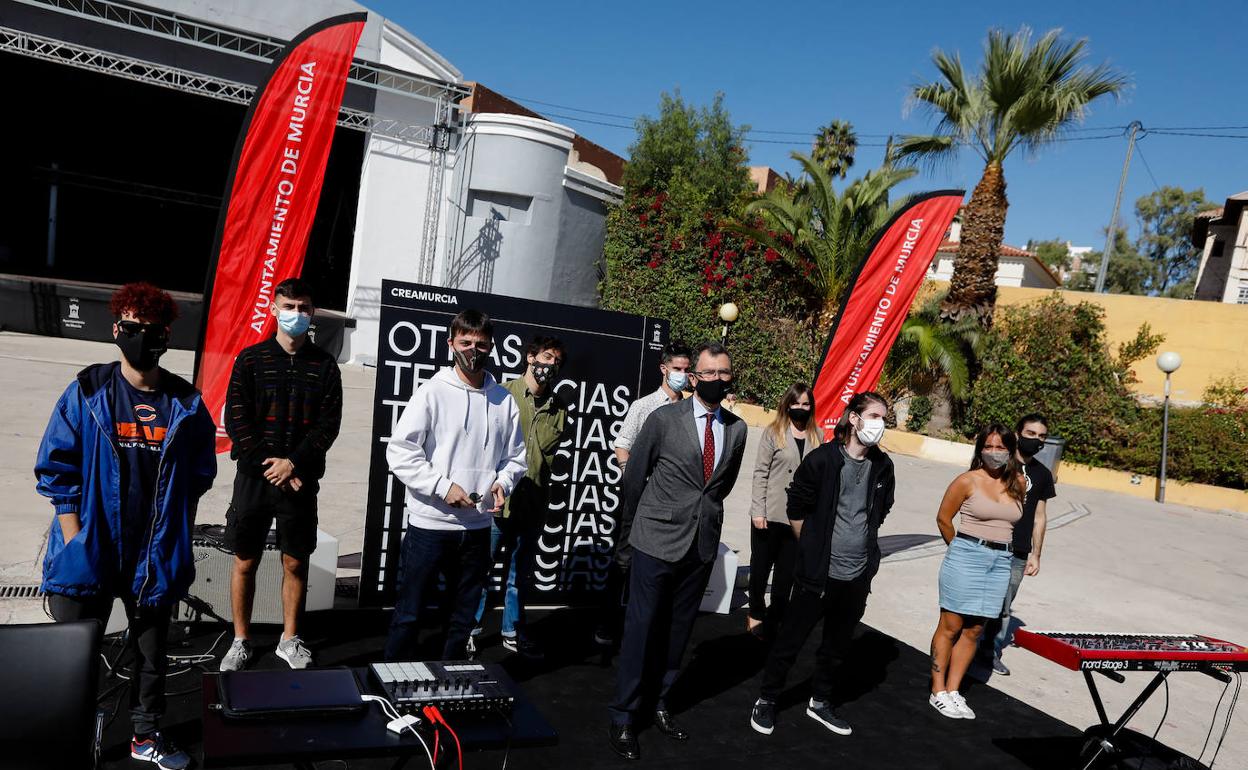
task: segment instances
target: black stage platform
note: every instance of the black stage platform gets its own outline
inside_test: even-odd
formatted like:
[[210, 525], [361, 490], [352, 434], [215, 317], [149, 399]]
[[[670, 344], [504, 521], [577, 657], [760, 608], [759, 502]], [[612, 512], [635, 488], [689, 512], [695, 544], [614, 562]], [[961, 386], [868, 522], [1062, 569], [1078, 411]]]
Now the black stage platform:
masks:
[[[744, 632], [744, 609], [727, 616], [702, 615], [696, 626], [685, 670], [670, 705], [693, 737], [686, 743], [674, 742], [651, 728], [641, 727], [642, 761], [630, 763], [618, 759], [606, 744], [606, 705], [614, 689], [614, 661], [592, 643], [588, 614], [574, 610], [530, 613], [533, 633], [546, 646], [547, 659], [536, 664], [504, 653], [497, 634], [498, 612], [487, 615], [487, 631], [482, 640], [482, 659], [502, 663], [561, 736], [557, 747], [511, 751], [508, 768], [595, 768], [599, 767], [726, 768], [1026, 768], [1047, 770], [1074, 766], [1081, 741], [1077, 730], [991, 688], [971, 682], [964, 690], [979, 718], [973, 721], [946, 719], [927, 706], [928, 657], [869, 627], [860, 625], [841, 679], [840, 712], [855, 728], [852, 737], [836, 736], [804, 715], [817, 631], [801, 658], [781, 704], [776, 731], [768, 738], [750, 730], [748, 719], [761, 674], [766, 648]], [[340, 610], [310, 615], [304, 637], [321, 665], [363, 665], [380, 657], [388, 613]], [[199, 669], [170, 677], [167, 732], [198, 757], [201, 749]], [[104, 734], [104, 768], [146, 767], [128, 757], [129, 721], [125, 702]], [[222, 625], [178, 625], [169, 654], [188, 655], [204, 651], [222, 631]], [[267, 627], [255, 637], [260, 650], [256, 668], [285, 666], [271, 651], [279, 629]], [[466, 755], [465, 768], [500, 768], [503, 751]], [[391, 767], [391, 761], [353, 759], [348, 767], [361, 769]], [[213, 671], [232, 637], [232, 631], [217, 645]], [[343, 768], [343, 762], [320, 762], [318, 768]], [[436, 659], [436, 640], [429, 639], [428, 657]], [[407, 766], [416, 769], [427, 763], [422, 757]], [[111, 712], [115, 696], [105, 701]]]

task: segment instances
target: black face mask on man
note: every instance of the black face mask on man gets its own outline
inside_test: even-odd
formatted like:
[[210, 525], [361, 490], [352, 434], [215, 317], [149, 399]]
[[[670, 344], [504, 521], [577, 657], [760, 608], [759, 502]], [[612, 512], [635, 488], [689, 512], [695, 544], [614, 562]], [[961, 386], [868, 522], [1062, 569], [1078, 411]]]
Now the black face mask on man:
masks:
[[695, 392], [705, 403], [713, 405], [720, 403], [730, 390], [731, 382], [716, 378], [712, 380], [707, 380], [697, 379], [695, 386]]
[[1029, 457], [1033, 457], [1041, 451], [1045, 443], [1043, 439], [1027, 437], [1020, 437], [1018, 440], [1018, 450], [1024, 456]]
[[115, 341], [126, 361], [137, 370], [146, 372], [156, 367], [161, 356], [168, 350], [168, 338], [164, 329], [150, 324], [143, 324], [132, 321], [118, 321], [118, 332]]
[[552, 380], [557, 375], [559, 368], [558, 364], [538, 363], [532, 364], [532, 370], [534, 381], [540, 386], [544, 386]]

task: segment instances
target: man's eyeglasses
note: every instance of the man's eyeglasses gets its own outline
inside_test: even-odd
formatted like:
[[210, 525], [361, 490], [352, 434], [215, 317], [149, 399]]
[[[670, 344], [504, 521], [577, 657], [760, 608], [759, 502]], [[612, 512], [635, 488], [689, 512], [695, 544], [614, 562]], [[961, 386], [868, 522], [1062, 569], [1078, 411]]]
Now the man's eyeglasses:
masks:
[[164, 330], [164, 326], [160, 324], [150, 323], [145, 323], [129, 320], [120, 320], [116, 322], [119, 330], [121, 333], [131, 337], [140, 334], [146, 335], [151, 334], [156, 335], [163, 334]]
[[707, 369], [709, 370], [696, 371], [690, 372], [699, 379], [708, 381], [716, 379], [720, 379], [727, 380], [732, 378], [733, 374], [731, 369]]

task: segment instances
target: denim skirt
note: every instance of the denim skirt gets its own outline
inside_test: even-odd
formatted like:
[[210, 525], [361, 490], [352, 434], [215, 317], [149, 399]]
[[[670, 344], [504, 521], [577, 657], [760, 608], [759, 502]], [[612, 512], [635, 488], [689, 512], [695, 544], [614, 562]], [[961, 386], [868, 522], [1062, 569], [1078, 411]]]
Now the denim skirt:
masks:
[[948, 547], [939, 573], [939, 600], [941, 609], [969, 616], [992, 618], [1000, 615], [1010, 580], [1013, 556], [1010, 550], [995, 550], [963, 538], [955, 537]]

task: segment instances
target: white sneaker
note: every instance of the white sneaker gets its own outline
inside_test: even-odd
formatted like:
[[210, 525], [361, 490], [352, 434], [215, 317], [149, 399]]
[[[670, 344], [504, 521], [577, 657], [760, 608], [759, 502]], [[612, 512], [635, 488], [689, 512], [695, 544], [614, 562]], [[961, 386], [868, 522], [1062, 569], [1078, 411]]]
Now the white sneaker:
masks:
[[929, 696], [929, 704], [945, 717], [956, 719], [964, 718], [962, 711], [946, 690]]
[[246, 667], [252, 655], [250, 642], [246, 639], [234, 638], [230, 648], [223, 657], [219, 668], [220, 672], [239, 671]]
[[306, 669], [312, 664], [312, 656], [300, 637], [296, 635], [285, 639], [280, 639], [276, 649], [277, 656], [288, 663], [292, 669]]
[[961, 717], [965, 719], [976, 719], [975, 713], [968, 705], [964, 697], [957, 691], [953, 691], [948, 693], [949, 698], [951, 699], [961, 713]]

